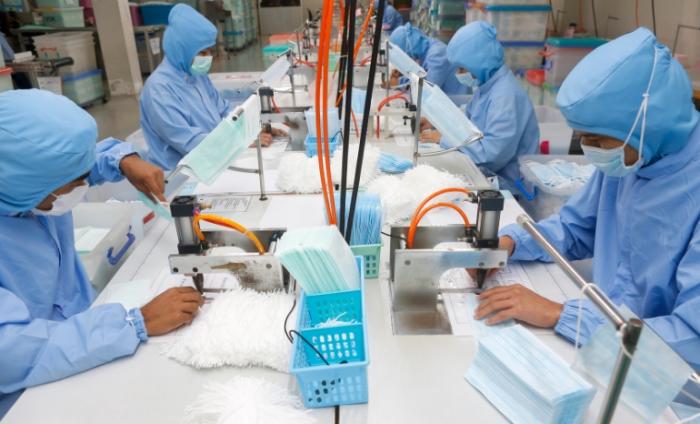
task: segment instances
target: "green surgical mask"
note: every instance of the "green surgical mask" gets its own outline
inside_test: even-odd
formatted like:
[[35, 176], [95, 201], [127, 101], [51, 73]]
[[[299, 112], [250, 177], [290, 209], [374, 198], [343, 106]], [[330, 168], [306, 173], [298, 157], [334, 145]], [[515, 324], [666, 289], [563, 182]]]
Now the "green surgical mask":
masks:
[[190, 68], [190, 72], [192, 76], [207, 75], [210, 70], [212, 65], [213, 57], [209, 55], [207, 56], [201, 56], [197, 55], [194, 59], [192, 64]]

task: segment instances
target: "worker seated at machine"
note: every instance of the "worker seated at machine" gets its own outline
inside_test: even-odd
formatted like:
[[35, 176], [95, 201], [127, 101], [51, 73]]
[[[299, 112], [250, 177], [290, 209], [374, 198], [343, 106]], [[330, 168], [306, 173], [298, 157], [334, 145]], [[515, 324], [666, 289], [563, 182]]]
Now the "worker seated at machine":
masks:
[[[569, 260], [594, 258], [593, 282], [616, 304], [625, 305], [694, 368], [700, 370], [700, 211], [700, 124], [700, 115], [691, 103], [691, 86], [686, 71], [648, 29], [640, 28], [594, 50], [573, 69], [559, 90], [557, 102], [570, 127], [582, 134], [582, 148], [587, 159], [598, 168], [585, 187], [565, 204], [559, 213], [538, 223], [536, 227]], [[551, 328], [571, 342], [576, 337], [579, 302], [576, 298], [561, 304], [546, 299], [519, 285], [489, 289], [481, 295], [476, 317], [493, 324], [512, 318], [538, 326]], [[535, 240], [519, 227], [511, 226], [501, 230], [500, 245], [511, 253], [510, 259], [522, 261], [552, 261]], [[579, 338], [584, 343], [605, 319], [589, 301], [583, 301]]]
[[[503, 47], [497, 39], [496, 29], [490, 24], [482, 21], [475, 21], [459, 29], [447, 46], [447, 55], [451, 64], [458, 68], [456, 77], [459, 82], [473, 89], [474, 95], [467, 107], [466, 115], [484, 134], [484, 138], [478, 142], [463, 146], [458, 150], [467, 155], [488, 174], [497, 175], [500, 187], [515, 192], [515, 183], [520, 177], [518, 158], [523, 155], [537, 153], [539, 145], [539, 129], [532, 103], [504, 61]], [[445, 147], [452, 147], [440, 133], [431, 128], [422, 128], [421, 141], [425, 142], [440, 143]]]
[[[419, 64], [427, 73], [426, 80], [441, 88], [447, 95], [461, 95], [466, 94], [467, 88], [458, 82], [455, 75], [457, 67], [449, 63], [447, 56], [446, 45], [441, 41], [427, 36], [420, 29], [413, 27], [410, 22], [396, 29], [391, 35], [389, 40]], [[397, 86], [399, 74], [396, 70], [392, 75], [391, 86]]]
[[[212, 63], [212, 47], [216, 44], [217, 29], [213, 24], [191, 7], [179, 3], [169, 13], [169, 24], [165, 32], [163, 43], [165, 58], [155, 71], [147, 80], [140, 99], [141, 117], [141, 126], [150, 150], [148, 160], [166, 170], [172, 170], [184, 156], [198, 145], [237, 105], [233, 105], [226, 101], [215, 88], [208, 76]], [[261, 133], [261, 143], [264, 147], [270, 145], [274, 136], [285, 136], [286, 132], [273, 128], [271, 133]]]
[[119, 304], [107, 304], [91, 308], [95, 293], [75, 249], [72, 209], [81, 201], [90, 185], [127, 178], [131, 184], [150, 198], [152, 192], [162, 200], [164, 187], [163, 171], [137, 156], [130, 144], [108, 139], [96, 144], [98, 132], [94, 118], [68, 99], [42, 90], [15, 90], [0, 94], [0, 238], [0, 371], [0, 418], [6, 412], [23, 389], [64, 378], [134, 353], [139, 345], [150, 336], [164, 334], [192, 321], [202, 303], [202, 296], [192, 288], [180, 288], [168, 290], [141, 308], [128, 311]]
[[[382, 29], [390, 35], [399, 27], [404, 24], [403, 18], [399, 12], [395, 9], [391, 2], [387, 0], [385, 4], [384, 14], [382, 21]], [[375, 0], [374, 6], [375, 14], [378, 9], [379, 5], [379, 0]]]

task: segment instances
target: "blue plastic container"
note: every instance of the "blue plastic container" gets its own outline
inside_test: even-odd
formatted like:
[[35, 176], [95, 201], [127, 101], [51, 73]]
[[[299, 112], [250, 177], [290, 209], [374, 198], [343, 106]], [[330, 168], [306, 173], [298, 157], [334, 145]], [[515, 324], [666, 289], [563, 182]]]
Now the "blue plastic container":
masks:
[[168, 25], [168, 17], [171, 10], [175, 5], [173, 4], [161, 2], [148, 2], [140, 5], [140, 9], [143, 22], [143, 25]]
[[[307, 295], [302, 292], [297, 320], [297, 329], [326, 359], [331, 365], [326, 365], [312, 348], [298, 337], [294, 338], [290, 372], [296, 377], [304, 404], [307, 408], [319, 408], [340, 405], [367, 403], [368, 399], [367, 366], [369, 362], [364, 297], [364, 274], [362, 257], [356, 257], [361, 278], [360, 289], [315, 295]], [[311, 328], [316, 325], [337, 317], [342, 314], [341, 320], [347, 321], [356, 320], [357, 324], [346, 325], [324, 328]]]
[[[312, 137], [308, 134], [304, 143], [305, 144], [306, 152], [309, 157], [317, 156], [317, 141], [316, 137]], [[338, 133], [329, 141], [330, 155], [332, 156], [340, 143], [341, 140], [340, 133]]]

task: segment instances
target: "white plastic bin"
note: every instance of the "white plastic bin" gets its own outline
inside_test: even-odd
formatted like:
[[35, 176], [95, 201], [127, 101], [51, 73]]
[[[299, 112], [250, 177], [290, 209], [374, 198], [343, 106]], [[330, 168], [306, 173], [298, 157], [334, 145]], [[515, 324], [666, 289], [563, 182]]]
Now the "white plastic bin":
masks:
[[133, 205], [122, 203], [81, 203], [73, 210], [74, 228], [78, 229], [87, 227], [109, 229], [108, 233], [91, 252], [81, 254], [80, 258], [92, 284], [98, 292], [102, 290], [133, 251], [143, 235], [143, 228], [139, 227], [138, 220], [133, 220], [134, 210]]
[[568, 125], [562, 113], [556, 108], [548, 106], [535, 106], [535, 111], [540, 130], [540, 139], [549, 141], [550, 153], [554, 155], [566, 155], [569, 151], [573, 131]]
[[78, 74], [93, 70], [97, 68], [94, 39], [92, 32], [61, 32], [40, 36], [32, 37], [35, 47], [38, 59], [54, 59], [66, 57], [70, 57], [75, 61], [73, 65], [59, 68], [58, 73], [62, 76]]
[[553, 86], [558, 87], [562, 84], [565, 78], [582, 59], [595, 48], [605, 43], [606, 39], [586, 37], [587, 38], [548, 38], [545, 44], [546, 48], [544, 53], [546, 58], [544, 66], [545, 72], [545, 81]]
[[487, 5], [480, 8], [468, 8], [466, 14], [466, 23], [482, 20], [490, 23], [498, 30], [498, 39], [502, 41], [535, 41], [542, 42], [545, 38], [548, 18], [551, 8], [549, 5]]
[[562, 160], [583, 165], [589, 164], [588, 160], [583, 156], [569, 155], [525, 155], [518, 158], [522, 180], [517, 183], [521, 191], [519, 194], [519, 203], [532, 218], [537, 221], [544, 219], [558, 212], [568, 199], [582, 188], [583, 184], [571, 186], [561, 189], [555, 189], [544, 184], [530, 169], [528, 164], [532, 162], [544, 163], [548, 163], [554, 160]]
[[63, 77], [62, 82], [63, 90], [63, 94], [72, 100], [77, 104], [83, 106], [95, 101], [104, 97], [104, 87], [102, 77], [102, 71], [98, 69], [76, 75]]
[[542, 64], [542, 58], [540, 54], [545, 44], [541, 42], [517, 41], [502, 41], [502, 45], [504, 49], [504, 60], [510, 69], [514, 71], [521, 69], [532, 69], [539, 68]]
[[8, 91], [13, 89], [13, 84], [11, 76], [12, 72], [12, 69], [8, 67], [3, 67], [5, 68], [0, 68], [0, 92]]

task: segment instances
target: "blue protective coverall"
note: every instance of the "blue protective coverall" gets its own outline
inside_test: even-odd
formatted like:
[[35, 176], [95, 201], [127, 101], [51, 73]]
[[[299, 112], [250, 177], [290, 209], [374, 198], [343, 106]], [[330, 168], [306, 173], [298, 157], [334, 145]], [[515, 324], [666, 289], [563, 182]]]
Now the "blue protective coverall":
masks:
[[[393, 31], [404, 24], [403, 18], [399, 12], [394, 8], [394, 6], [387, 1], [385, 5], [384, 15], [382, 21], [382, 29], [391, 35]], [[375, 11], [378, 7], [378, 0], [375, 0]]]
[[170, 11], [169, 24], [165, 32], [163, 43], [165, 58], [146, 82], [140, 99], [141, 115], [141, 126], [150, 149], [148, 160], [166, 170], [174, 169], [182, 157], [198, 145], [220, 122], [230, 111], [232, 107], [230, 103], [222, 98], [207, 75], [193, 76], [190, 72], [192, 61], [199, 52], [213, 46], [216, 41], [217, 31], [215, 26], [195, 10], [185, 4], [178, 4]]
[[[484, 134], [484, 138], [480, 141], [461, 148], [477, 165], [497, 175], [502, 188], [514, 191], [514, 182], [520, 178], [518, 159], [522, 155], [538, 153], [539, 147], [539, 128], [532, 103], [508, 67], [504, 63], [502, 46], [496, 37], [497, 33], [493, 25], [478, 20], [463, 27], [453, 36], [447, 47], [447, 57], [454, 66], [468, 70], [479, 83], [467, 108], [467, 116]], [[451, 147], [444, 138], [441, 142], [442, 147]]]
[[457, 81], [455, 74], [457, 67], [449, 62], [447, 56], [447, 48], [445, 44], [439, 40], [427, 36], [419, 29], [411, 25], [411, 23], [407, 23], [393, 31], [390, 37], [390, 41], [400, 48], [426, 70], [427, 74], [426, 79], [430, 82], [441, 88], [443, 92], [449, 95], [465, 95], [467, 92], [466, 88]]
[[120, 304], [106, 304], [89, 309], [95, 295], [74, 246], [72, 213], [57, 216], [37, 216], [30, 211], [53, 191], [89, 172], [89, 184], [122, 180], [119, 163], [123, 157], [134, 152], [130, 144], [108, 139], [96, 145], [97, 127], [92, 117], [65, 97], [38, 90], [16, 90], [0, 94], [0, 418], [6, 410], [13, 393], [25, 388], [61, 379], [133, 353], [145, 335], [142, 316], [138, 309], [127, 312]]
[[[570, 126], [576, 130], [625, 140], [632, 127], [649, 80], [656, 48], [658, 55], [656, 68], [650, 91], [643, 151], [643, 166], [634, 173], [621, 177], [610, 177], [597, 170], [586, 186], [569, 200], [558, 214], [540, 222], [537, 226], [569, 260], [594, 258], [594, 282], [618, 305], [625, 304], [697, 370], [700, 370], [700, 159], [700, 116], [691, 103], [691, 87], [686, 73], [666, 47], [658, 43], [652, 33], [642, 28], [603, 45], [584, 58], [565, 80], [556, 99]], [[511, 259], [550, 261], [549, 257], [525, 231], [515, 225], [501, 231], [515, 240], [517, 246]], [[555, 331], [571, 342], [575, 339], [578, 300], [566, 301]], [[604, 319], [593, 305], [586, 300], [583, 307], [581, 339], [584, 343]], [[629, 144], [639, 151], [641, 122], [631, 135]]]

